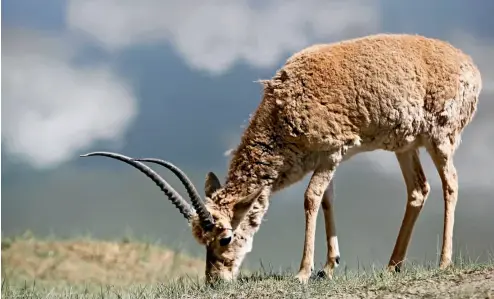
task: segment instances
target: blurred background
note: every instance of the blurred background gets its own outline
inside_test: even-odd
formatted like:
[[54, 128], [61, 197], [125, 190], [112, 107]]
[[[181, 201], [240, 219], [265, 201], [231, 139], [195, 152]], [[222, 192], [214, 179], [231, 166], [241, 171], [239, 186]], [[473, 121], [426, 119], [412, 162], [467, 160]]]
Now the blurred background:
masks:
[[[105, 158], [78, 158], [80, 154], [96, 150], [117, 151], [130, 156], [151, 156], [169, 160], [186, 170], [201, 191], [206, 171], [214, 171], [223, 179], [230, 158], [224, 152], [237, 145], [244, 126], [261, 99], [261, 86], [255, 80], [270, 78], [291, 54], [314, 43], [327, 43], [378, 32], [417, 33], [446, 40], [473, 56], [482, 72], [484, 85], [476, 118], [466, 130], [456, 157], [460, 186], [455, 232], [456, 251], [475, 259], [485, 259], [494, 248], [494, 184], [493, 168], [494, 126], [488, 115], [494, 112], [494, 2], [489, 0], [470, 2], [459, 0], [416, 1], [364, 0], [331, 1], [327, 0], [286, 1], [276, 0], [235, 1], [81, 0], [2, 0], [2, 189], [1, 215], [2, 239], [31, 229], [36, 235], [67, 237], [88, 234], [98, 238], [118, 238], [129, 233], [137, 237], [145, 236], [203, 259], [205, 249], [196, 244], [184, 219], [151, 181], [127, 165]], [[343, 263], [353, 268], [360, 264], [385, 264], [391, 254], [404, 211], [406, 191], [394, 153], [374, 152], [355, 157], [341, 166], [336, 175], [336, 223]], [[297, 268], [302, 254], [304, 231], [303, 194], [307, 179], [275, 195], [245, 265], [253, 270], [263, 265]], [[432, 191], [415, 229], [408, 257], [416, 262], [437, 261], [442, 231], [443, 203], [440, 181], [428, 155], [421, 152]], [[325, 261], [326, 246], [322, 214], [318, 221], [316, 248], [316, 269]], [[158, 169], [181, 193], [183, 188], [169, 172]]]

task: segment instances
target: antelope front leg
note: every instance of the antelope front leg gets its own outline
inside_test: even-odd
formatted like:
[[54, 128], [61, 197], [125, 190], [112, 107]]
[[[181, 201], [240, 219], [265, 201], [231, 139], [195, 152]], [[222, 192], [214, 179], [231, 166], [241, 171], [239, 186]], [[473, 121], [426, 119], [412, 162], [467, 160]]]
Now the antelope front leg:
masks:
[[313, 174], [305, 194], [304, 206], [306, 223], [305, 228], [305, 237], [303, 255], [300, 266], [300, 269], [296, 277], [301, 283], [306, 283], [309, 279], [314, 266], [314, 251], [315, 235], [317, 215], [320, 207], [324, 192], [328, 186], [333, 176], [333, 168], [329, 169], [328, 168], [320, 169], [318, 168]]
[[331, 279], [333, 275], [333, 270], [339, 265], [340, 259], [340, 254], [337, 235], [336, 234], [335, 222], [333, 210], [334, 208], [334, 178], [330, 182], [328, 187], [324, 193], [321, 203], [324, 215], [326, 237], [327, 249], [327, 261], [322, 272], [318, 275]]

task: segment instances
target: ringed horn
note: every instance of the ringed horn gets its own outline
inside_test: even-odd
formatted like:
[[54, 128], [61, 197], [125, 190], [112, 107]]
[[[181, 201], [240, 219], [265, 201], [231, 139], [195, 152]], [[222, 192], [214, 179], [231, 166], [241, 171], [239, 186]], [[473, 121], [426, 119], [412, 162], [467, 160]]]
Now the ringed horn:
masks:
[[[137, 159], [125, 156], [121, 154], [110, 152], [93, 152], [82, 155], [79, 157], [103, 156], [115, 159], [126, 163], [134, 167], [139, 170], [156, 183], [170, 200], [179, 210], [182, 215], [188, 220], [197, 213], [204, 229], [209, 230], [213, 227], [214, 223], [211, 215], [205, 207], [204, 202], [201, 198], [198, 192], [191, 181], [180, 168], [167, 161], [151, 158], [147, 158]], [[169, 183], [153, 170], [140, 161], [146, 161], [164, 166], [175, 174], [183, 184], [192, 202], [192, 207], [184, 199]]]

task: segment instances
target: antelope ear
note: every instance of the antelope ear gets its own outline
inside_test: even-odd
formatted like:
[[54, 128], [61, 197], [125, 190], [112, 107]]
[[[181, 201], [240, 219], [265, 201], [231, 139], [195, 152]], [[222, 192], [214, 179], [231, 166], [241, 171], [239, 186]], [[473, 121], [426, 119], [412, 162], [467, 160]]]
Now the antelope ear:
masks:
[[246, 196], [239, 198], [235, 203], [233, 207], [233, 213], [232, 226], [234, 230], [247, 214], [248, 212], [264, 190], [264, 187], [259, 187], [259, 188], [250, 194]]
[[218, 190], [221, 186], [221, 184], [217, 176], [212, 172], [208, 172], [206, 176], [205, 184], [204, 188], [206, 197], [210, 198], [215, 191]]

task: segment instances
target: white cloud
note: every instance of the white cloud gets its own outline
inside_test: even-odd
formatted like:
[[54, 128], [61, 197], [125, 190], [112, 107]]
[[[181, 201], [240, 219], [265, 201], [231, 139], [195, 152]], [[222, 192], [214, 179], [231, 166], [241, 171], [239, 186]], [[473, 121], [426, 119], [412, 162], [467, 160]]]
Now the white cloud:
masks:
[[352, 33], [357, 34], [378, 30], [379, 20], [374, 3], [361, 0], [334, 1], [322, 0], [293, 1], [269, 0], [256, 2], [244, 0], [231, 1], [223, 0], [200, 1], [194, 0], [163, 1], [157, 0], [127, 1], [117, 0], [70, 0], [68, 7], [68, 26], [72, 29], [82, 31], [96, 39], [108, 50], [118, 50], [134, 44], [159, 41], [168, 41], [177, 49], [191, 67], [217, 74], [223, 73], [239, 60], [243, 60], [256, 67], [271, 67], [285, 54], [296, 51], [308, 45], [313, 39], [338, 39]]
[[79, 155], [81, 151], [98, 141], [118, 142], [136, 115], [137, 110], [136, 101], [125, 83], [106, 67], [96, 67], [84, 68], [73, 65], [71, 61], [75, 53], [74, 48], [64, 38], [43, 35], [39, 32], [11, 30], [2, 30], [2, 139], [4, 150], [16, 159], [29, 164], [33, 167], [41, 169], [54, 167]]

